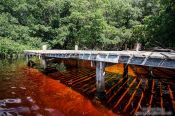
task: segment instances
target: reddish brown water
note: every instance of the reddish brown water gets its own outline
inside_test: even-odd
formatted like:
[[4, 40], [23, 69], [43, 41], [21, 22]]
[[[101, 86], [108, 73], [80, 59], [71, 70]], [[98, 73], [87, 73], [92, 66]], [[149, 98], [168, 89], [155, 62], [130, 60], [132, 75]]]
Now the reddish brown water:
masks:
[[92, 101], [87, 98], [64, 84], [60, 83], [60, 81], [53, 79], [50, 77], [40, 72], [36, 69], [26, 67], [23, 61], [16, 61], [10, 62], [6, 60], [2, 60], [4, 61], [0, 61], [0, 112], [0, 116], [7, 116], [5, 115], [12, 116], [9, 114], [16, 115], [20, 114], [23, 115], [29, 115], [29, 116], [33, 115], [56, 116], [80, 116], [82, 115], [93, 116], [112, 115], [110, 116], [116, 115], [110, 110], [109, 110], [103, 106], [100, 102]]
[[[95, 76], [95, 70], [93, 69], [72, 67], [68, 68], [63, 72], [58, 72], [50, 73], [46, 75], [36, 69], [26, 67], [25, 62], [21, 60], [14, 61], [0, 60], [0, 116], [13, 115], [26, 115], [31, 116], [35, 115], [54, 116], [80, 116], [84, 115], [91, 116], [102, 116], [125, 115], [135, 115], [142, 112], [142, 115], [148, 114], [154, 110], [157, 114], [168, 115], [173, 115], [175, 108], [175, 91], [175, 83], [173, 79], [149, 79], [149, 76], [147, 74], [147, 69], [138, 68], [138, 67], [133, 68], [129, 67], [129, 73], [131, 76], [127, 79], [123, 79], [121, 75], [123, 71], [123, 65], [117, 65], [106, 68], [105, 84], [106, 88], [104, 98], [106, 99], [100, 100], [96, 97]], [[161, 72], [161, 76], [164, 74], [161, 68], [160, 70], [155, 71], [157, 76]], [[174, 75], [173, 70], [164, 70], [167, 72], [171, 73], [171, 77]], [[136, 69], [138, 71], [137, 78], [134, 72]]]

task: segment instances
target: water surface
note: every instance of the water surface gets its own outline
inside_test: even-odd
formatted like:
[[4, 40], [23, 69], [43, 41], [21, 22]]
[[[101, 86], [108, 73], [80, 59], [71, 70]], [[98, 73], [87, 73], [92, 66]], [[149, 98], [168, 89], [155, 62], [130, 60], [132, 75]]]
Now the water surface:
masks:
[[91, 116], [112, 115], [116, 115], [110, 110], [109, 110], [97, 102], [93, 102], [86, 97], [82, 95], [76, 91], [62, 83], [58, 80], [52, 78], [42, 73], [36, 69], [26, 67], [24, 60], [0, 60], [0, 112], [0, 116], [25, 115], [36, 115], [41, 116], [39, 115], [50, 116], [70, 116], [77, 115], [75, 116], [87, 115]]
[[33, 115], [44, 116], [80, 116], [84, 115], [91, 116], [102, 116], [125, 115], [138, 115], [136, 114], [146, 115], [155, 113], [158, 115], [173, 115], [175, 108], [175, 81], [173, 78], [174, 74], [174, 70], [160, 69], [154, 69], [154, 78], [148, 74], [148, 68], [135, 66], [129, 67], [129, 78], [122, 78], [123, 66], [122, 64], [111, 66], [106, 68], [105, 81], [105, 94], [103, 95], [103, 99], [99, 99], [96, 95], [96, 90], [95, 69], [79, 67], [66, 67], [62, 70], [54, 72], [44, 73], [35, 68], [30, 68], [26, 66], [26, 62], [22, 59], [20, 60], [0, 60], [0, 116], [11, 116], [22, 115], [29, 116]]

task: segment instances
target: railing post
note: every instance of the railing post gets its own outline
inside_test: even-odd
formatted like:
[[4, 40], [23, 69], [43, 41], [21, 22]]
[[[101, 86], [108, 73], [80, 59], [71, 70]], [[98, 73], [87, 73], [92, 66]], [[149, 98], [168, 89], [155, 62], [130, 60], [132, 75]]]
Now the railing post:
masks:
[[135, 47], [136, 45], [136, 48], [135, 48], [137, 52], [141, 50], [141, 44], [140, 43], [136, 43]]
[[78, 45], [75, 45], [75, 49], [77, 52], [78, 48]]
[[105, 91], [105, 78], [104, 80], [105, 71], [104, 73], [105, 63], [103, 62], [97, 61], [96, 64], [96, 87], [97, 93], [104, 93]]
[[43, 45], [42, 48], [42, 50], [47, 50], [47, 45]]

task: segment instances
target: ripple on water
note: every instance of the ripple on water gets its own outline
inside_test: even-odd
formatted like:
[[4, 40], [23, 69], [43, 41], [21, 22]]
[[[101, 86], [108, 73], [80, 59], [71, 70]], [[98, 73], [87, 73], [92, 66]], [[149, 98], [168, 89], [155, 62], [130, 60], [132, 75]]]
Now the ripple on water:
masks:
[[36, 103], [35, 102], [29, 95], [26, 99], [30, 102], [32, 103]]
[[17, 114], [18, 114], [18, 112], [26, 113], [31, 112], [28, 110], [31, 110], [26, 107], [9, 108], [1, 108], [2, 107], [6, 107], [8, 103], [9, 104], [20, 104], [21, 103], [21, 99], [17, 98], [15, 99], [8, 99], [0, 100], [0, 112], [0, 116], [13, 116]]
[[40, 107], [38, 105], [34, 104], [33, 106], [32, 104], [31, 110], [36, 111], [40, 109]]
[[6, 104], [7, 103], [21, 103], [21, 99], [17, 98], [18, 99], [6, 99], [4, 100]]
[[16, 93], [15, 92], [11, 92], [11, 94], [15, 95]]
[[5, 101], [1, 100], [0, 101], [0, 107], [5, 106], [6, 106], [6, 105]]
[[0, 104], [1, 108], [2, 106], [6, 106], [6, 104], [17, 104], [21, 103], [21, 99], [17, 98], [15, 99], [8, 99], [0, 100]]
[[20, 89], [25, 90], [27, 89], [24, 87], [20, 87]]
[[4, 116], [2, 115], [1, 114], [5, 114], [10, 113], [8, 114], [15, 113], [31, 113], [30, 110], [30, 108], [26, 107], [18, 107], [14, 108], [0, 108], [0, 112], [0, 116]]
[[11, 87], [12, 89], [16, 89], [16, 87]]
[[58, 110], [50, 108], [45, 108], [45, 112], [46, 110], [49, 116], [53, 116], [58, 115], [59, 116], [63, 116], [65, 115]]

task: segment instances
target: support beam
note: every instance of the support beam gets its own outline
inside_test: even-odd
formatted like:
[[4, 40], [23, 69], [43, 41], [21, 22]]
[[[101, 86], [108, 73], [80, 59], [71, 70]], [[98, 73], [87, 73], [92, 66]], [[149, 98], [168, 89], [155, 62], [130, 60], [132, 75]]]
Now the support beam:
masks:
[[104, 93], [105, 91], [105, 78], [104, 80], [105, 71], [104, 73], [105, 63], [103, 62], [96, 62], [96, 85], [97, 93]]
[[76, 68], [80, 67], [79, 66], [79, 59], [76, 59]]
[[26, 55], [26, 60], [28, 68], [29, 67], [33, 67], [37, 64], [29, 58], [32, 57], [30, 55]]
[[26, 55], [26, 62], [28, 67], [32, 67], [32, 65], [30, 61], [30, 55]]
[[123, 82], [125, 82], [128, 78], [128, 64], [123, 64], [124, 68], [123, 66], [124, 69], [123, 74]]
[[41, 58], [41, 64], [44, 70], [47, 68], [47, 62], [45, 57], [43, 55]]
[[91, 67], [95, 67], [95, 62], [93, 61], [91, 61]]
[[27, 65], [29, 62], [29, 57], [30, 59], [29, 55], [26, 55], [26, 59]]
[[150, 79], [153, 79], [154, 76], [153, 71], [153, 67], [148, 67], [149, 73], [148, 77], [149, 76], [148, 78]]
[[[40, 55], [41, 64], [44, 70], [47, 68], [47, 64], [46, 57], [42, 55]], [[43, 51], [46, 51], [47, 49], [47, 45], [43, 45], [42, 48]]]

